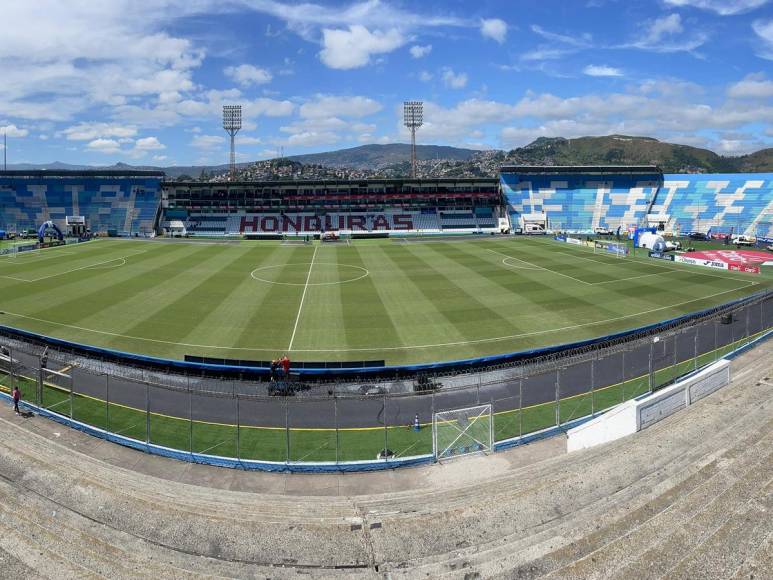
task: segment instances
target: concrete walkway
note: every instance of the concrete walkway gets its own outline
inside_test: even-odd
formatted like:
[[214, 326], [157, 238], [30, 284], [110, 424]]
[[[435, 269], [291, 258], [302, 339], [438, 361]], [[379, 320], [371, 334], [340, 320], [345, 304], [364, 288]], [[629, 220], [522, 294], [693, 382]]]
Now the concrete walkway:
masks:
[[461, 459], [439, 465], [377, 473], [316, 475], [256, 473], [194, 465], [152, 456], [101, 441], [38, 417], [18, 418], [5, 405], [0, 412], [0, 569], [3, 577], [168, 577], [217, 575], [231, 577], [381, 577], [609, 577], [630, 578], [763, 577], [773, 564], [773, 341], [769, 341], [733, 361], [734, 384], [644, 432], [595, 449], [566, 455], [564, 439], [559, 437], [492, 456]]

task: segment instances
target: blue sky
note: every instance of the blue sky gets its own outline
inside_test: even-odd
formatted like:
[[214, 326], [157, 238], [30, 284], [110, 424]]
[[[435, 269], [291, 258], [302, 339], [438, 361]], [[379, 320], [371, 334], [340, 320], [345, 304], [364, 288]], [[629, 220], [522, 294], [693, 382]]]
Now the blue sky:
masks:
[[9, 162], [129, 163], [166, 165], [227, 163], [227, 145], [220, 118], [222, 104], [243, 104], [245, 121], [237, 140], [240, 161], [408, 139], [401, 125], [402, 100], [425, 100], [425, 125], [418, 133], [419, 142], [486, 149], [519, 147], [542, 135], [571, 137], [617, 133], [651, 136], [735, 155], [773, 144], [773, 2], [766, 0], [533, 0], [306, 2], [263, 0], [4, 0], [0, 32], [0, 129], [9, 135]]

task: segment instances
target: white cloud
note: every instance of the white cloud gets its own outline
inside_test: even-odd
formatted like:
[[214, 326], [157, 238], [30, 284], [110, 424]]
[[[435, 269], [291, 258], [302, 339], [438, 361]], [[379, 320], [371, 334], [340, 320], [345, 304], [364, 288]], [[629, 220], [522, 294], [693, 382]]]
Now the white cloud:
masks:
[[303, 147], [310, 147], [324, 145], [330, 145], [339, 141], [339, 136], [333, 132], [326, 132], [306, 131], [304, 132], [294, 133], [281, 143], [288, 146]]
[[350, 25], [348, 30], [340, 29], [322, 29], [323, 38], [322, 42], [323, 48], [319, 54], [323, 63], [330, 68], [343, 70], [363, 67], [369, 63], [372, 55], [388, 53], [405, 44], [408, 40], [396, 27], [383, 32], [377, 29], [372, 32], [362, 25]]
[[266, 69], [247, 64], [243, 64], [238, 66], [229, 66], [224, 69], [224, 74], [242, 86], [247, 87], [253, 85], [259, 85], [269, 83], [272, 79], [271, 73]]
[[187, 3], [176, 0], [147, 0], [139, 12], [131, 0], [112, 0], [108, 3], [94, 2], [63, 3], [57, 0], [40, 0], [36, 2], [4, 2], [0, 29], [0, 60], [3, 64], [3, 91], [0, 97], [0, 115], [63, 121], [96, 106], [125, 104], [128, 99], [196, 89], [191, 79], [192, 70], [200, 65], [205, 53], [190, 40], [173, 36], [165, 31], [172, 19], [189, 15], [213, 6], [205, 0]]
[[156, 162], [163, 162], [167, 160], [169, 158], [165, 155], [155, 155], [151, 158]]
[[133, 126], [125, 126], [111, 123], [93, 122], [83, 122], [76, 125], [68, 127], [60, 132], [68, 140], [81, 141], [89, 141], [101, 138], [125, 138], [134, 137], [137, 133], [137, 128]]
[[418, 79], [422, 82], [428, 82], [432, 80], [433, 79], [433, 75], [427, 71], [421, 71], [418, 76]]
[[720, 15], [731, 15], [738, 14], [750, 11], [762, 6], [768, 2], [768, 0], [663, 0], [665, 4], [677, 7], [684, 7], [689, 6], [705, 10], [712, 11]]
[[728, 90], [728, 95], [733, 98], [752, 99], [764, 99], [773, 98], [773, 81], [769, 80], [762, 74], [756, 74], [748, 76], [741, 81], [730, 86]]
[[532, 25], [531, 30], [536, 34], [551, 42], [564, 44], [579, 48], [589, 48], [592, 43], [592, 38], [590, 34], [584, 33], [573, 36], [552, 32], [545, 29], [538, 25]]
[[135, 149], [138, 151], [146, 151], [161, 150], [166, 148], [166, 146], [159, 142], [157, 138], [153, 136], [139, 139], [135, 142]]
[[492, 39], [502, 45], [506, 40], [508, 29], [507, 23], [500, 19], [495, 18], [493, 19], [482, 19], [480, 25], [480, 31], [483, 37]]
[[416, 59], [422, 58], [426, 56], [430, 53], [432, 49], [432, 45], [415, 45], [410, 47], [409, 51], [412, 57]]
[[248, 136], [238, 136], [237, 138], [239, 145], [254, 145], [261, 144], [264, 142], [260, 138], [256, 137]]
[[585, 75], [596, 77], [619, 77], [624, 75], [621, 69], [605, 65], [588, 65], [582, 70]]
[[225, 137], [218, 135], [195, 135], [191, 143], [193, 147], [205, 150], [210, 150], [222, 146], [225, 142]]
[[467, 85], [468, 77], [466, 73], [456, 73], [450, 68], [445, 68], [443, 71], [442, 78], [445, 86], [455, 89], [462, 89]]
[[5, 126], [0, 126], [0, 134], [4, 134], [8, 137], [14, 138], [25, 137], [30, 133], [27, 129], [19, 129], [16, 125], [10, 124]]
[[700, 30], [685, 35], [680, 14], [674, 13], [646, 22], [642, 28], [641, 38], [637, 39], [628, 45], [624, 45], [620, 48], [636, 48], [649, 51], [665, 53], [680, 52], [691, 52], [704, 44], [708, 39], [708, 34]]
[[301, 117], [308, 118], [319, 118], [339, 116], [358, 118], [374, 114], [382, 109], [382, 105], [376, 101], [370, 98], [361, 96], [343, 96], [317, 95], [314, 100], [303, 104], [299, 110]]
[[115, 154], [121, 152], [121, 146], [118, 141], [111, 139], [105, 139], [101, 138], [93, 140], [86, 145], [87, 149], [91, 151], [107, 154]]
[[757, 52], [757, 56], [770, 60], [773, 60], [773, 19], [767, 20], [760, 20], [753, 21], [752, 27], [762, 44], [759, 48], [759, 52]]

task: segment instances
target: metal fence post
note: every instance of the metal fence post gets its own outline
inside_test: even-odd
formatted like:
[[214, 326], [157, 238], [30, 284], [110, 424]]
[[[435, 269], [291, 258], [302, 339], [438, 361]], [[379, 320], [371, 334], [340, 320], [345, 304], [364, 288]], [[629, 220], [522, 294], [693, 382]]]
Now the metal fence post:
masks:
[[523, 404], [522, 397], [523, 375], [523, 371], [521, 371], [521, 376], [519, 379], [519, 437], [520, 439], [523, 435], [522, 431], [523, 423]]
[[[16, 384], [16, 379], [14, 371], [15, 364], [14, 363], [13, 349], [10, 347], [8, 347], [9, 367], [9, 386], [12, 392]], [[36, 397], [37, 399], [37, 392]]]
[[555, 393], [556, 405], [555, 410], [556, 426], [560, 426], [560, 387], [559, 383], [560, 379], [560, 370], [556, 368], [555, 389]]
[[286, 442], [286, 463], [290, 463], [290, 442], [289, 419], [289, 402], [286, 396], [285, 399], [285, 420]]
[[698, 334], [700, 330], [700, 326], [696, 326], [696, 330], [694, 334], [694, 370], [697, 370], [698, 366]]
[[337, 397], [333, 396], [334, 406], [334, 422], [335, 426], [336, 448], [336, 463], [339, 463], [339, 429], [338, 422], [337, 401]]
[[106, 413], [106, 439], [109, 435], [110, 429], [110, 408], [109, 385], [109, 375], [105, 373], [105, 391]]
[[146, 413], [146, 444], [149, 444], [150, 434], [150, 403], [149, 384], [145, 382], [146, 388], [146, 403], [145, 407]]
[[189, 383], [188, 387], [189, 403], [189, 453], [193, 455], [193, 428], [192, 405], [192, 390]]
[[239, 398], [238, 393], [235, 397], [236, 403], [236, 452], [237, 460], [241, 462], [240, 445], [240, 411]]
[[749, 326], [749, 313], [750, 309], [748, 306], [745, 310], [746, 314], [746, 338], [748, 339], [750, 335]]
[[388, 458], [387, 456], [388, 442], [388, 431], [387, 427], [388, 423], [387, 414], [387, 398], [386, 393], [383, 398], [383, 406], [384, 428], [384, 456], [385, 462]]
[[591, 357], [590, 376], [590, 380], [591, 402], [591, 416], [595, 416], [595, 352], [592, 359]]
[[719, 355], [718, 350], [719, 350], [718, 343], [718, 324], [716, 318], [713, 322], [714, 332], [714, 359], [715, 361], [719, 359]]
[[622, 386], [621, 393], [621, 402], [624, 402], [626, 400], [625, 395], [626, 370], [625, 365], [625, 355], [626, 351], [624, 350], [622, 351], [621, 364], [622, 368], [621, 369]]
[[72, 421], [73, 417], [73, 389], [74, 389], [72, 372], [69, 377], [69, 417]]
[[653, 362], [654, 354], [654, 342], [650, 341], [649, 357], [648, 364], [648, 391], [652, 393], [654, 382]]

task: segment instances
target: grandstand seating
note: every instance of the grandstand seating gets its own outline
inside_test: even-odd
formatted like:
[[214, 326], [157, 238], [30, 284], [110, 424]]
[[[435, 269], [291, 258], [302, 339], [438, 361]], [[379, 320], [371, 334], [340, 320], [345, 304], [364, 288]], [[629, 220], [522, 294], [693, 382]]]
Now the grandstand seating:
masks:
[[524, 175], [503, 172], [501, 176], [502, 189], [508, 204], [512, 222], [517, 224], [522, 214], [546, 214], [551, 228], [573, 231], [591, 231], [598, 227], [613, 229], [638, 224], [646, 214], [661, 182], [660, 176], [655, 174], [634, 176], [621, 174], [590, 175], [582, 173], [553, 175], [549, 174]]
[[64, 230], [66, 216], [85, 216], [88, 227], [94, 232], [114, 231], [120, 235], [144, 234], [152, 232], [161, 197], [161, 175], [147, 176], [124, 176], [84, 174], [59, 174], [41, 175], [34, 173], [19, 175], [9, 172], [0, 177], [0, 226], [18, 231], [38, 227], [41, 223], [51, 220]]
[[737, 174], [631, 175], [568, 173], [550, 174], [550, 168], [544, 168], [540, 174], [523, 174], [503, 171], [500, 180], [512, 222], [518, 224], [523, 214], [545, 214], [549, 228], [580, 232], [593, 232], [598, 226], [611, 229], [631, 227], [642, 223], [648, 214], [667, 217], [666, 230], [683, 232], [696, 231], [730, 232], [773, 238], [773, 174]]
[[721, 233], [729, 233], [773, 237], [773, 174], [762, 174], [664, 175], [664, 181], [651, 212], [660, 215], [669, 216], [667, 228], [684, 233], [693, 231]]

